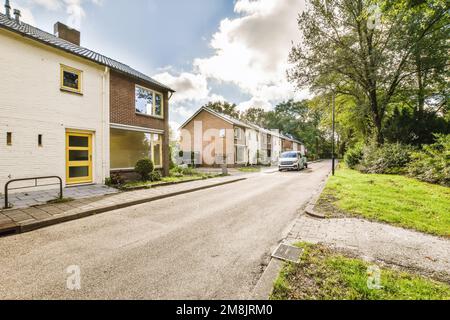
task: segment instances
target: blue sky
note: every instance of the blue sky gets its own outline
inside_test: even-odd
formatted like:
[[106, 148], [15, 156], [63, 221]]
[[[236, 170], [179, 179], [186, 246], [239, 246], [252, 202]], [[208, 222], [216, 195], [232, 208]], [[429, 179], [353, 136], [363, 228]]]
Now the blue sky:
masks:
[[298, 92], [286, 81], [287, 58], [292, 41], [299, 42], [299, 34], [296, 20], [304, 5], [302, 0], [135, 0], [131, 1], [117, 0], [11, 0], [12, 7], [21, 9], [25, 21], [52, 33], [54, 23], [60, 21], [80, 30], [82, 45], [129, 65], [178, 90], [171, 102], [171, 125], [177, 127], [201, 106], [210, 100], [225, 100], [238, 104], [242, 111], [252, 106], [270, 109], [280, 101], [291, 98], [299, 99], [306, 96], [306, 92]]

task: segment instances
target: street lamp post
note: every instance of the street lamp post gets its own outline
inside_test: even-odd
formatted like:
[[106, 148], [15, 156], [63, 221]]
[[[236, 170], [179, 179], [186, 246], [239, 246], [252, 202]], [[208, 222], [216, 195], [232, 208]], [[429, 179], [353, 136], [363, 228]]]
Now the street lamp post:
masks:
[[333, 91], [332, 98], [332, 174], [334, 177], [335, 173], [335, 97], [336, 99], [335, 91]]

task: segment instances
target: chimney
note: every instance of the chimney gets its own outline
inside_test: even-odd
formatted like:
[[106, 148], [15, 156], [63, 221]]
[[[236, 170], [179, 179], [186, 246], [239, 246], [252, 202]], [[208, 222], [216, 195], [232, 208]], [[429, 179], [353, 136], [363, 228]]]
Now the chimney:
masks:
[[21, 11], [17, 9], [14, 9], [13, 13], [14, 11], [14, 14], [16, 23], [20, 24]]
[[80, 44], [80, 32], [77, 30], [71, 28], [64, 24], [60, 22], [57, 22], [54, 26], [54, 35], [60, 38], [79, 46]]
[[10, 2], [11, 1], [7, 0], [5, 2], [5, 6], [4, 4], [5, 8], [6, 15], [10, 20], [11, 16], [11, 9]]

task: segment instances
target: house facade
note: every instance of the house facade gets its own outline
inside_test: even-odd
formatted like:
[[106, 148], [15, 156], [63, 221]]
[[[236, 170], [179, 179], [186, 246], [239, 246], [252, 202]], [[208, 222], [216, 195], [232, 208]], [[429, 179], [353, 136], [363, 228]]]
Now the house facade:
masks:
[[183, 154], [188, 154], [183, 159], [184, 163], [190, 164], [191, 154], [195, 154], [200, 161], [196, 162], [197, 165], [208, 166], [217, 166], [223, 164], [224, 154], [228, 166], [239, 166], [265, 164], [276, 164], [281, 153], [285, 151], [292, 151], [296, 148], [300, 150], [302, 143], [291, 138], [283, 135], [276, 131], [271, 131], [251, 123], [247, 123], [218, 112], [206, 107], [202, 107], [180, 127], [181, 133], [180, 147]]
[[[132, 169], [134, 160], [149, 156], [164, 173], [168, 172], [168, 138], [169, 133], [168, 116], [168, 100], [173, 90], [125, 65], [80, 46], [80, 33], [60, 23], [55, 24], [54, 34], [48, 33], [20, 21], [20, 16], [11, 17], [0, 13], [0, 68], [1, 72], [0, 85], [0, 193], [9, 180], [48, 176], [60, 176], [66, 186], [85, 184], [102, 184], [117, 168], [121, 172]], [[27, 182], [20, 185], [27, 186]]]
[[208, 108], [200, 108], [181, 128], [180, 144], [182, 152], [188, 156], [183, 159], [189, 164], [190, 154], [194, 153], [199, 160], [197, 164], [208, 166], [212, 166], [222, 164], [225, 158], [227, 163], [240, 163], [244, 164], [247, 158], [246, 139], [246, 126], [237, 122], [232, 121], [232, 119], [216, 112]]
[[110, 75], [110, 168], [113, 173], [127, 174], [132, 173], [136, 162], [144, 157], [148, 157], [153, 161], [155, 168], [162, 171], [164, 175], [168, 175], [170, 159], [169, 150], [169, 96], [172, 92], [165, 88], [153, 83], [135, 79], [131, 77], [112, 70]]

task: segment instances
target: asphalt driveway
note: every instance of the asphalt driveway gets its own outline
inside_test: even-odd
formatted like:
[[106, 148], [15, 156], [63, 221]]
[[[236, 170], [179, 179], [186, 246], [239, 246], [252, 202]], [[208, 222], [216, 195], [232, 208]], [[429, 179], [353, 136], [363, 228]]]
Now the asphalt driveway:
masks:
[[[25, 234], [0, 239], [0, 299], [245, 299], [249, 297], [272, 251], [287, 233], [300, 208], [304, 207], [330, 171], [330, 161], [312, 164], [310, 169], [300, 172], [277, 172], [254, 174], [247, 180], [236, 183], [111, 212]], [[80, 269], [81, 290], [68, 290], [66, 280], [72, 275], [66, 272], [71, 265]]]

